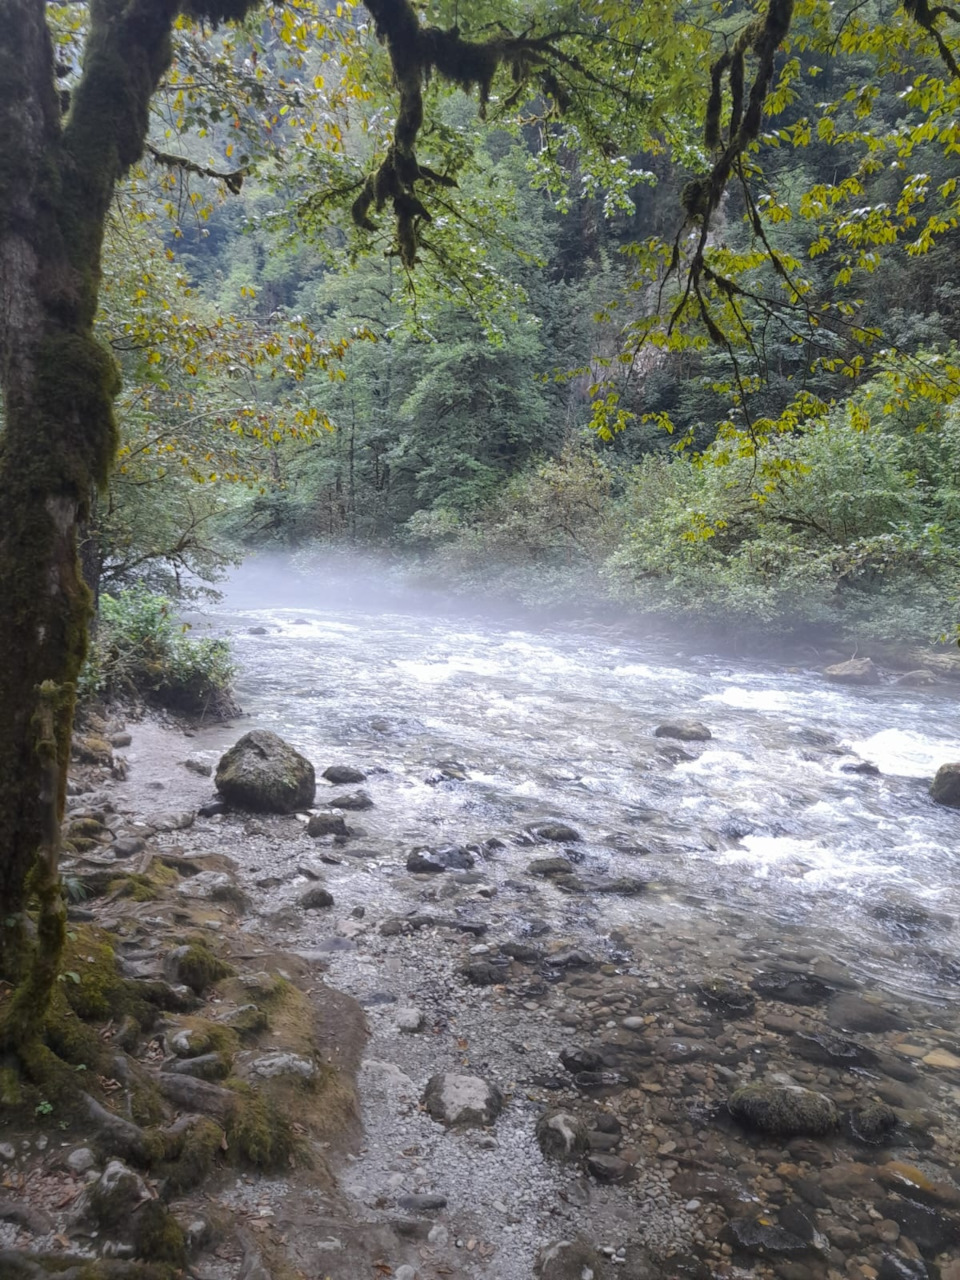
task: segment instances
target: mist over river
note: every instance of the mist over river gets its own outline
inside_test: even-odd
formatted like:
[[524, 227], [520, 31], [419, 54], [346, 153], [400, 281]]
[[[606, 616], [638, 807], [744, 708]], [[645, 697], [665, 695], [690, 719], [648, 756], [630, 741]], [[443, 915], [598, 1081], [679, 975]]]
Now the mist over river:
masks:
[[[334, 761], [361, 762], [376, 806], [361, 815], [364, 834], [383, 855], [376, 864], [377, 890], [389, 902], [408, 850], [418, 845], [478, 845], [494, 836], [506, 841], [538, 821], [561, 820], [581, 832], [584, 874], [640, 877], [650, 885], [642, 896], [556, 896], [558, 911], [588, 939], [606, 939], [621, 925], [697, 936], [703, 960], [721, 966], [725, 949], [751, 947], [756, 961], [795, 950], [839, 962], [865, 986], [948, 1005], [959, 997], [960, 814], [932, 803], [926, 788], [939, 763], [960, 758], [957, 686], [947, 683], [916, 691], [888, 683], [865, 689], [830, 685], [818, 671], [737, 662], [644, 637], [642, 625], [530, 625], [395, 583], [364, 561], [308, 564], [270, 557], [250, 560], [227, 581], [222, 601], [204, 613], [212, 631], [229, 636], [239, 669], [235, 690], [246, 715], [233, 726], [204, 729], [196, 745], [212, 752], [232, 743], [245, 727], [270, 728], [289, 740], [322, 768]], [[701, 720], [712, 732], [709, 742], [677, 744], [652, 736], [656, 725], [675, 718]], [[517, 873], [509, 852], [491, 858], [483, 870], [502, 881]], [[879, 773], [850, 772], [859, 761], [875, 765]]]

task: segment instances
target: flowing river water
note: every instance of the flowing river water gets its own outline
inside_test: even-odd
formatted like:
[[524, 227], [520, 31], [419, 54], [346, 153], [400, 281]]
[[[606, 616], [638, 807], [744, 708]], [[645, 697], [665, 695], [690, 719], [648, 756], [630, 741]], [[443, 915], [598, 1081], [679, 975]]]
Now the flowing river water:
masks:
[[[560, 1202], [567, 1217], [554, 1227], [605, 1244], [620, 1276], [642, 1276], [624, 1251], [630, 1240], [709, 1255], [725, 1218], [701, 1180], [725, 1170], [799, 1239], [787, 1211], [819, 1158], [784, 1141], [715, 1134], [713, 1121], [731, 1084], [766, 1074], [825, 1090], [840, 1104], [883, 1098], [898, 1107], [900, 1159], [923, 1167], [942, 1192], [925, 1200], [944, 1221], [957, 1208], [941, 1182], [956, 1173], [960, 1054], [960, 816], [931, 802], [926, 788], [939, 763], [960, 759], [957, 686], [847, 688], [829, 684], [818, 670], [733, 661], [618, 627], [518, 624], [368, 584], [362, 577], [267, 562], [237, 572], [206, 624], [232, 641], [243, 720], [200, 730], [192, 745], [212, 761], [247, 728], [274, 729], [322, 768], [337, 762], [360, 767], [373, 807], [345, 814], [354, 833], [342, 847], [308, 840], [238, 843], [236, 857], [256, 890], [256, 911], [286, 944], [325, 961], [332, 981], [366, 1004], [372, 1031], [364, 1108], [369, 1137], [344, 1186], [370, 1216], [398, 1187], [450, 1196], [451, 1229], [435, 1227], [420, 1252], [419, 1273], [527, 1278]], [[745, 1244], [755, 1266], [786, 1276], [923, 1277], [924, 1258], [955, 1256], [954, 1221], [925, 1243], [882, 1178], [872, 1205], [848, 1189], [822, 1207], [812, 1256]], [[574, 1089], [556, 1058], [569, 1045], [596, 1050], [603, 1069], [579, 1079], [581, 1099], [616, 1116], [621, 1136], [591, 1144], [626, 1160], [574, 1186], [545, 1171], [532, 1134], [536, 1114]], [[511, 1090], [514, 1125], [499, 1122], [488, 1150], [429, 1135], [439, 1127], [416, 1111], [425, 1076], [471, 1062]], [[588, 953], [595, 972], [524, 970], [515, 957], [496, 987], [470, 985], [463, 973], [511, 939]], [[304, 849], [330, 846], [324, 876], [337, 901], [333, 916], [298, 911]], [[746, 985], [759, 979], [757, 1011], [705, 1007], [697, 984], [714, 977]], [[470, 849], [473, 870], [411, 876], [405, 860], [416, 847]], [[819, 1165], [859, 1170], [890, 1155], [841, 1141]], [[708, 725], [709, 741], [680, 743], [653, 735], [657, 725], [680, 718]], [[437, 909], [465, 925], [465, 934], [383, 924]], [[395, 1010], [413, 1004], [424, 1010], [434, 1039], [397, 1035]], [[528, 874], [531, 859], [563, 854], [573, 863], [568, 884]], [[568, 824], [582, 838], [549, 844], [529, 834], [546, 821]], [[320, 781], [317, 805], [334, 806], [346, 790]], [[464, 1252], [470, 1230], [494, 1252]], [[697, 1263], [665, 1274], [720, 1274]], [[397, 1152], [420, 1151], [414, 1176]], [[200, 823], [186, 840], [201, 849]], [[457, 1268], [443, 1271], [446, 1244]], [[637, 1236], [638, 1204], [648, 1224]]]

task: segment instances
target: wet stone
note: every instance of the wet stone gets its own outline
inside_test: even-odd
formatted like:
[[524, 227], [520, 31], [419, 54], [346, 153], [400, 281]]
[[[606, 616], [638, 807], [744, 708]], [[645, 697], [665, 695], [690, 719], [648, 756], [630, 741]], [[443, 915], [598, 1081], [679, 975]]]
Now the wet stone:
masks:
[[928, 1280], [929, 1272], [925, 1264], [921, 1259], [908, 1257], [900, 1253], [888, 1253], [883, 1256], [878, 1267], [877, 1280]]
[[767, 1133], [784, 1136], [806, 1134], [820, 1136], [835, 1130], [839, 1120], [837, 1108], [831, 1099], [818, 1092], [798, 1086], [769, 1084], [753, 1084], [735, 1091], [728, 1101], [730, 1113], [749, 1126]]
[[960, 763], [953, 762], [941, 765], [930, 785], [930, 795], [934, 802], [946, 806], [955, 808], [960, 807]]
[[374, 803], [369, 794], [364, 789], [354, 792], [335, 797], [330, 803], [339, 809], [351, 811], [363, 811], [373, 807]]
[[505, 984], [509, 976], [509, 962], [494, 960], [475, 961], [467, 966], [464, 971], [466, 978], [471, 985], [481, 987]]
[[826, 1020], [836, 1031], [877, 1033], [905, 1029], [906, 1024], [903, 1019], [879, 1003], [848, 993], [843, 993], [835, 997], [830, 1003], [825, 1013]]
[[560, 1051], [559, 1058], [565, 1069], [573, 1074], [600, 1070], [604, 1064], [602, 1055], [592, 1050], [582, 1049], [566, 1049]]
[[876, 1205], [882, 1216], [896, 1222], [904, 1235], [914, 1242], [923, 1255], [932, 1257], [948, 1249], [956, 1248], [960, 1243], [960, 1220], [955, 1215], [901, 1197], [891, 1197]]
[[682, 1172], [672, 1181], [671, 1188], [678, 1197], [685, 1200], [705, 1200], [717, 1202], [730, 1213], [742, 1212], [746, 1206], [757, 1203], [757, 1196], [742, 1182], [732, 1174], [714, 1170], [692, 1170]]
[[708, 741], [713, 737], [709, 728], [700, 721], [692, 720], [676, 720], [663, 722], [654, 729], [654, 736], [658, 738], [668, 738], [685, 742]]
[[311, 814], [308, 821], [306, 830], [309, 837], [316, 838], [333, 835], [345, 836], [349, 833], [343, 815], [326, 812]]
[[751, 991], [743, 985], [725, 977], [715, 976], [703, 979], [696, 989], [698, 1004], [712, 1011], [735, 1017], [748, 1016], [754, 1012], [756, 1001]]
[[530, 829], [539, 840], [544, 841], [563, 843], [580, 841], [582, 838], [579, 832], [570, 826], [559, 822], [538, 824]]
[[573, 865], [567, 858], [557, 857], [535, 859], [530, 862], [526, 869], [527, 874], [540, 877], [552, 877], [572, 874], [574, 869]]
[[825, 1002], [834, 994], [832, 988], [813, 975], [804, 975], [788, 972], [773, 971], [759, 975], [750, 984], [753, 990], [763, 998], [796, 1005], [807, 1006], [817, 1005]]
[[307, 890], [298, 900], [300, 907], [305, 910], [315, 910], [331, 907], [334, 903], [333, 895], [327, 890], [320, 886], [314, 886]]
[[448, 1201], [446, 1196], [438, 1194], [408, 1194], [399, 1197], [397, 1201], [398, 1207], [415, 1212], [434, 1211], [446, 1207]]
[[333, 765], [326, 769], [321, 776], [333, 785], [354, 784], [366, 781], [366, 774], [360, 770], [349, 766], [341, 765]]
[[436, 874], [452, 870], [470, 870], [475, 864], [475, 857], [465, 849], [455, 846], [448, 846], [438, 849], [420, 848], [411, 852], [406, 861], [407, 870], [414, 873]]
[[887, 1103], [870, 1101], [852, 1108], [848, 1116], [850, 1132], [856, 1139], [865, 1143], [876, 1145], [885, 1141], [897, 1124], [897, 1115]]
[[846, 1068], [875, 1066], [878, 1061], [878, 1056], [874, 1051], [856, 1041], [825, 1032], [810, 1032], [802, 1031], [794, 1034], [791, 1046], [797, 1054], [808, 1061], [821, 1065]]
[[628, 1162], [619, 1157], [609, 1154], [591, 1152], [585, 1159], [585, 1166], [589, 1173], [598, 1181], [604, 1183], [615, 1183], [623, 1180], [630, 1171], [631, 1167]]
[[809, 1243], [794, 1234], [759, 1217], [732, 1218], [722, 1233], [722, 1238], [733, 1247], [734, 1251], [761, 1257], [796, 1257], [805, 1254], [810, 1247]]

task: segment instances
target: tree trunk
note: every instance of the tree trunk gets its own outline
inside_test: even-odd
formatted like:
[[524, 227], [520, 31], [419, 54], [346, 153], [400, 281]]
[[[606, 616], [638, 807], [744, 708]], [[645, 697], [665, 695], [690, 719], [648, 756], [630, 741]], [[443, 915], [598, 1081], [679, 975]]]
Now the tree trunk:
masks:
[[[41, 1030], [63, 942], [63, 918], [56, 864], [77, 679], [85, 652], [92, 600], [77, 555], [77, 533], [95, 486], [106, 484], [117, 444], [112, 402], [119, 385], [113, 358], [93, 338], [105, 220], [118, 178], [142, 151], [150, 99], [170, 58], [169, 31], [178, 6], [168, 0], [94, 0], [82, 74], [69, 115], [63, 120], [43, 0], [0, 0], [0, 381], [5, 423], [0, 443], [0, 872], [0, 978], [14, 985], [14, 993], [0, 1007], [0, 1046], [22, 1050]], [[35, 926], [26, 914], [32, 902], [38, 908]]]

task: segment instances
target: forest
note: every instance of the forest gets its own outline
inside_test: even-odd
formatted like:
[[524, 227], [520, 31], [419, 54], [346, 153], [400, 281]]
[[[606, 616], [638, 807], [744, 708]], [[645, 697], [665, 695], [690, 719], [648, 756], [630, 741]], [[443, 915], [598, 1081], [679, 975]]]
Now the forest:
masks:
[[[928, 39], [881, 43], [871, 33], [889, 15], [859, 10], [826, 60], [815, 6], [796, 19], [792, 46], [780, 51], [763, 127], [710, 219], [705, 295], [669, 328], [667, 251], [691, 235], [683, 195], [710, 161], [701, 139], [703, 105], [665, 125], [636, 115], [630, 154], [598, 158], [567, 139], [561, 114], [548, 126], [499, 110], [482, 122], [474, 96], [435, 89], [425, 144], [458, 185], [443, 189], [413, 272], [389, 245], [328, 215], [308, 141], [333, 109], [326, 88], [301, 93], [331, 53], [309, 48], [288, 81], [291, 49], [278, 34], [232, 39], [231, 54], [280, 121], [292, 94], [298, 114], [236, 193], [201, 172], [136, 172], [111, 213], [99, 329], [122, 363], [119, 463], [86, 531], [86, 559], [101, 590], [196, 591], [250, 547], [311, 545], [376, 549], [425, 578], [551, 608], [611, 601], [632, 610], [736, 624], [758, 634], [935, 644], [955, 633], [957, 556], [956, 283], [953, 278], [955, 147], [936, 50]], [[213, 113], [186, 151], [229, 168], [238, 124]], [[357, 103], [333, 172], [360, 162], [372, 124]], [[735, 7], [718, 8], [704, 34], [729, 42], [747, 17]]]

